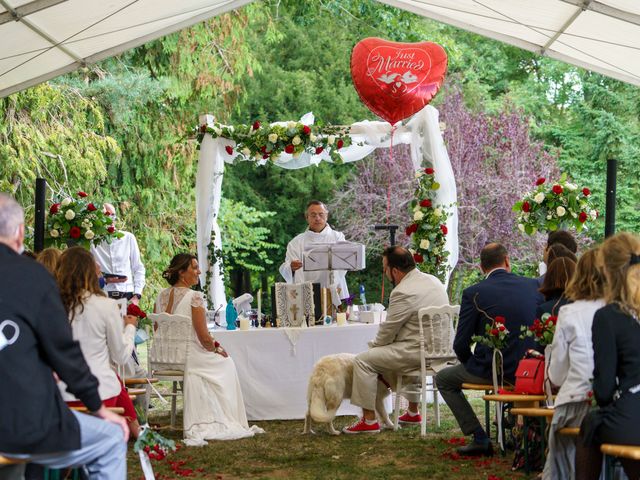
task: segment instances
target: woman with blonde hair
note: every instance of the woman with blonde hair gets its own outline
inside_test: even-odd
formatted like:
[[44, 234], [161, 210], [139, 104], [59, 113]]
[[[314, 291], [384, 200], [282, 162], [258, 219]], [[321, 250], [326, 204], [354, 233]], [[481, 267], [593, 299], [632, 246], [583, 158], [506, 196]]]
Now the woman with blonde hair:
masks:
[[[132, 435], [135, 439], [139, 433], [139, 426], [133, 404], [112, 365], [124, 365], [130, 356], [133, 349], [137, 318], [128, 315], [122, 318], [119, 307], [115, 300], [108, 298], [99, 287], [95, 260], [88, 251], [80, 247], [72, 247], [62, 253], [56, 273], [56, 277], [61, 297], [70, 321], [74, 339], [78, 341], [86, 361], [92, 373], [99, 381], [99, 395], [106, 407], [123, 407]], [[81, 405], [73, 395], [67, 391], [64, 383], [60, 381], [59, 386], [64, 400], [71, 406]]]
[[39, 252], [36, 257], [36, 260], [41, 264], [48, 270], [51, 275], [55, 275], [55, 273], [62, 251], [56, 248], [50, 247]]
[[554, 385], [560, 386], [555, 402], [555, 409], [549, 432], [549, 452], [547, 456], [542, 479], [547, 480], [575, 479], [574, 459], [575, 455], [575, 439], [557, 434], [560, 429], [566, 427], [578, 427], [588, 412], [593, 371], [593, 351], [591, 330], [595, 312], [604, 306], [604, 281], [602, 273], [598, 267], [598, 249], [591, 249], [584, 253], [578, 261], [574, 274], [564, 291], [564, 295], [571, 303], [560, 307], [550, 355], [547, 361], [549, 378]]
[[[600, 250], [600, 260], [606, 281], [605, 288], [605, 306], [597, 311], [593, 320], [592, 337], [594, 352], [593, 394], [600, 409], [590, 413], [582, 424], [576, 455], [576, 479], [599, 479], [602, 461], [599, 445], [603, 443], [611, 443], [627, 445], [640, 445], [640, 252], [640, 238], [630, 233], [620, 233], [605, 240]], [[632, 480], [640, 478], [640, 462], [621, 459], [626, 474]]]

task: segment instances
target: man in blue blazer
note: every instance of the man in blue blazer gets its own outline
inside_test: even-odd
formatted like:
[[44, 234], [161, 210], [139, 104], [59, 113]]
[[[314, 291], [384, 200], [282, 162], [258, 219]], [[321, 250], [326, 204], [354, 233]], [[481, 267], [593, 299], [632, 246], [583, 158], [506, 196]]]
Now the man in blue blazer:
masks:
[[462, 383], [476, 383], [483, 384], [492, 383], [492, 349], [484, 345], [476, 344], [472, 352], [472, 336], [485, 334], [485, 326], [498, 316], [505, 317], [505, 325], [508, 330], [507, 345], [502, 351], [504, 363], [504, 378], [506, 382], [513, 382], [518, 363], [527, 349], [533, 347], [531, 340], [520, 340], [520, 327], [524, 325], [528, 326], [533, 323], [537, 306], [544, 300], [538, 289], [537, 280], [516, 275], [510, 272], [510, 262], [505, 247], [497, 242], [485, 245], [481, 253], [481, 269], [485, 276], [484, 280], [466, 289], [463, 293], [459, 321], [454, 342], [454, 349], [461, 364], [441, 370], [436, 377], [436, 383], [441, 394], [457, 420], [464, 435], [473, 435], [473, 443], [458, 449], [459, 453], [465, 455], [491, 455], [493, 451], [490, 441], [462, 391]]

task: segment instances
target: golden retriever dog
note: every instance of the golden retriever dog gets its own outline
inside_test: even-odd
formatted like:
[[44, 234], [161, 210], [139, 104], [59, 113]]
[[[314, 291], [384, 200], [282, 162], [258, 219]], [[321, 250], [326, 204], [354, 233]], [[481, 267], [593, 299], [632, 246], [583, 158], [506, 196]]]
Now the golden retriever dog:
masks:
[[[355, 354], [342, 353], [322, 357], [315, 365], [309, 381], [307, 396], [308, 404], [303, 433], [314, 433], [311, 429], [311, 421], [319, 423], [329, 423], [329, 432], [335, 436], [341, 433], [333, 427], [333, 420], [343, 399], [349, 399], [352, 391], [353, 369]], [[376, 409], [381, 425], [388, 427], [394, 427], [384, 407], [384, 399], [389, 393], [389, 389], [383, 382], [379, 381], [376, 399]]]

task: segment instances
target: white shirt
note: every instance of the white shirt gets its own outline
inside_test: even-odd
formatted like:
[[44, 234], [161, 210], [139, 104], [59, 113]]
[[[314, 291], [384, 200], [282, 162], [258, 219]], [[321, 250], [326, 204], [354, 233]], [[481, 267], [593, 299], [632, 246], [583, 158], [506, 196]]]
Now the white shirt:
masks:
[[[287, 283], [301, 283], [305, 282], [320, 283], [321, 287], [330, 287], [329, 271], [309, 271], [305, 272], [302, 267], [294, 272], [291, 269], [291, 263], [294, 259], [302, 261], [304, 252], [316, 244], [334, 243], [345, 240], [344, 234], [334, 230], [327, 224], [321, 232], [315, 232], [308, 230], [298, 235], [293, 239], [288, 244], [284, 263], [279, 268], [280, 273]], [[349, 295], [345, 277], [347, 272], [341, 270], [334, 270], [334, 281], [340, 290], [340, 298], [347, 298]]]
[[[116, 301], [108, 298], [96, 295], [90, 295], [84, 301], [84, 309], [78, 308], [71, 325], [74, 340], [78, 341], [85, 359], [92, 373], [99, 381], [98, 391], [102, 400], [117, 396], [121, 390], [121, 386], [111, 365], [123, 365], [131, 355], [134, 345], [135, 327], [131, 325], [124, 326], [124, 322]], [[75, 397], [66, 391], [66, 386], [63, 382], [59, 382], [59, 388], [65, 401], [76, 401]]]
[[124, 235], [122, 238], [114, 239], [110, 244], [105, 241], [96, 247], [92, 246], [91, 251], [94, 257], [100, 266], [102, 272], [121, 275], [127, 276], [127, 282], [117, 283], [107, 283], [105, 287], [106, 291], [132, 292], [141, 295], [145, 285], [145, 268], [142, 262], [138, 245], [135, 237], [131, 232], [121, 231]]
[[551, 347], [551, 354], [548, 360], [548, 372], [549, 378], [553, 384], [561, 386], [555, 401], [556, 406], [568, 403], [583, 401], [588, 399], [588, 393], [592, 388], [592, 384], [594, 364], [594, 353], [592, 343], [592, 325], [595, 312], [606, 304], [602, 300], [579, 300], [573, 303], [562, 306], [559, 311], [556, 329]]

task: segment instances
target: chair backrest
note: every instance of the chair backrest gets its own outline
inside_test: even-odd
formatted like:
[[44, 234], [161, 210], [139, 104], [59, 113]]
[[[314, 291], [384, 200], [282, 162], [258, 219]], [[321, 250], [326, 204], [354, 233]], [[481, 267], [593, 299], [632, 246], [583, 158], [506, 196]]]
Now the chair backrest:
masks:
[[150, 372], [161, 370], [175, 370], [184, 371], [184, 367], [188, 352], [188, 347], [192, 333], [192, 324], [191, 320], [188, 316], [182, 315], [163, 313], [149, 315], [150, 320], [158, 327], [154, 334], [153, 333], [149, 355], [149, 368]]
[[421, 353], [423, 358], [431, 359], [444, 358], [455, 358], [456, 355], [453, 349], [453, 343], [455, 335], [454, 326], [460, 309], [460, 305], [442, 305], [444, 306], [421, 308], [418, 313], [420, 330]]

